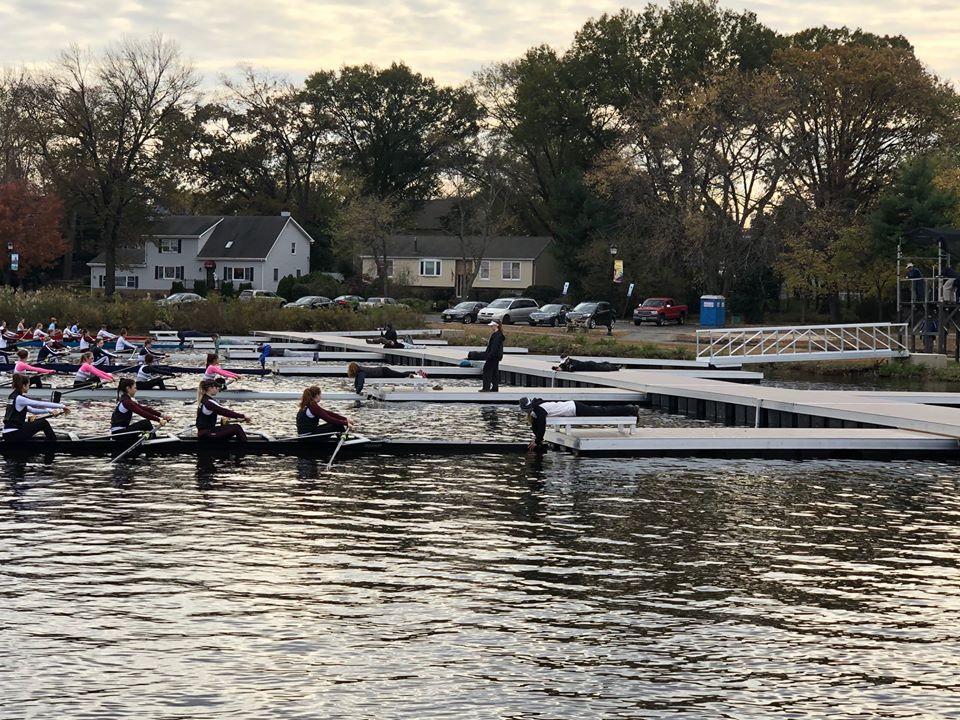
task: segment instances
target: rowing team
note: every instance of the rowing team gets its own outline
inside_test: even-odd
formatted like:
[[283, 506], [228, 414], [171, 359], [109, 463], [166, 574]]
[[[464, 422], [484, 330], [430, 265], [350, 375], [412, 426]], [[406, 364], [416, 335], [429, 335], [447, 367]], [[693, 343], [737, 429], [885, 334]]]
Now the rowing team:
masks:
[[137, 347], [126, 340], [127, 330], [122, 328], [119, 335], [109, 332], [106, 325], [101, 325], [100, 330], [94, 335], [81, 327], [75, 322], [70, 326], [60, 329], [57, 324], [56, 318], [52, 318], [45, 331], [43, 323], [39, 323], [31, 330], [21, 318], [16, 331], [8, 330], [5, 321], [0, 321], [0, 348], [5, 347], [7, 342], [13, 344], [26, 340], [53, 341], [78, 341], [82, 350], [98, 341], [116, 341], [116, 352], [123, 352]]
[[[56, 435], [46, 417], [70, 412], [64, 404], [37, 400], [28, 397], [29, 378], [21, 374], [13, 374], [13, 391], [8, 397], [3, 423], [3, 437], [5, 441], [27, 441], [42, 431], [48, 441], [56, 441]], [[204, 379], [199, 384], [197, 396], [198, 405], [195, 422], [198, 439], [206, 441], [247, 441], [247, 436], [242, 426], [228, 420], [252, 421], [249, 416], [234, 411], [215, 401], [221, 386], [217, 379]], [[173, 418], [136, 401], [137, 383], [132, 377], [119, 380], [116, 403], [111, 418], [110, 434], [127, 436], [131, 433], [151, 433], [155, 422], [162, 426]], [[303, 391], [296, 419], [297, 436], [302, 439], [328, 438], [334, 434], [341, 434], [354, 427], [354, 423], [342, 415], [323, 408], [320, 404], [321, 390], [318, 386], [310, 386]], [[133, 421], [133, 415], [141, 416], [143, 420]], [[28, 413], [36, 417], [29, 420]]]

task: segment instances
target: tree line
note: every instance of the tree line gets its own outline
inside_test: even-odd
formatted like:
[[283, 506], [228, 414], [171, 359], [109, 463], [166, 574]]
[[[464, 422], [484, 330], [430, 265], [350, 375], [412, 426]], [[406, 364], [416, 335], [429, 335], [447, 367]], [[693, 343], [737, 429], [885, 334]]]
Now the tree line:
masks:
[[[488, 238], [498, 234], [550, 234], [562, 268], [578, 290], [603, 295], [610, 293], [610, 247], [616, 247], [640, 293], [723, 293], [754, 310], [783, 290], [837, 316], [842, 297], [873, 297], [878, 309], [892, 290], [896, 242], [911, 227], [960, 223], [960, 105], [956, 91], [924, 65], [906, 38], [826, 26], [783, 35], [762, 24], [753, 13], [728, 10], [709, 0], [681, 0], [589, 19], [565, 49], [536, 46], [514, 60], [482, 68], [462, 87], [443, 86], [398, 61], [387, 68], [364, 65], [317, 71], [299, 84], [252, 67], [208, 90], [174, 43], [159, 36], [122, 42], [95, 56], [71, 47], [45, 72], [4, 71], [0, 80], [0, 233], [24, 243], [43, 234], [22, 263], [39, 269], [64, 254], [106, 252], [106, 293], [112, 293], [117, 248], [140, 238], [148, 220], [161, 214], [273, 214], [288, 209], [318, 240], [314, 268], [354, 271], [359, 248], [373, 256], [385, 282], [386, 239], [408, 226], [412, 214], [426, 198], [448, 197], [454, 202], [446, 229], [477, 270]], [[59, 233], [38, 226], [51, 213], [60, 215]], [[8, 230], [4, 218], [29, 217], [18, 231]], [[27, 202], [46, 202], [45, 212], [23, 212]]]

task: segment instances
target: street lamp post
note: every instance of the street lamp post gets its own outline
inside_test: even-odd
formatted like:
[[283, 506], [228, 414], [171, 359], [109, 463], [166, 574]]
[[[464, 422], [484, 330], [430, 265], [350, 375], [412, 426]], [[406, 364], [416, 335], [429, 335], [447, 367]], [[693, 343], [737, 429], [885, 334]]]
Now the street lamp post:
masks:
[[[610, 251], [612, 266], [611, 279], [613, 287], [614, 296], [612, 297], [611, 308], [616, 307], [616, 286], [617, 282], [616, 267], [616, 257], [619, 249], [615, 246], [611, 246]], [[608, 325], [608, 336], [612, 336], [612, 332], [613, 320]]]

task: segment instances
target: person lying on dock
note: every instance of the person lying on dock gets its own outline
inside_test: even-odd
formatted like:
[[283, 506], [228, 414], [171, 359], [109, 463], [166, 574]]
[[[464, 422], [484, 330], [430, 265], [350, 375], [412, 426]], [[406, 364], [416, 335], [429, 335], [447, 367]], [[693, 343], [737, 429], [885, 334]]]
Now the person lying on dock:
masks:
[[414, 372], [406, 372], [394, 370], [388, 367], [367, 366], [361, 365], [356, 362], [351, 362], [347, 368], [347, 377], [354, 379], [355, 392], [361, 395], [367, 378], [373, 379], [427, 377], [422, 371]]
[[[22, 441], [29, 440], [39, 432], [43, 432], [47, 440], [55, 442], [58, 438], [46, 418], [58, 409], [66, 415], [69, 411], [64, 404], [35, 400], [28, 397], [29, 381], [27, 377], [21, 374], [14, 374], [12, 380], [13, 391], [8, 397], [3, 423], [3, 437], [5, 441]], [[28, 419], [27, 413], [34, 415], [34, 419]]]
[[93, 353], [89, 351], [82, 354], [80, 359], [81, 364], [75, 376], [73, 387], [85, 387], [90, 385], [99, 380], [113, 381], [113, 376], [99, 369], [92, 364], [93, 358]]
[[154, 365], [154, 355], [146, 355], [144, 362], [137, 368], [136, 380], [137, 386], [141, 389], [147, 390], [152, 389], [165, 390], [167, 389], [164, 383], [164, 377], [176, 377], [175, 373], [169, 370], [159, 368]]
[[543, 440], [546, 429], [546, 418], [551, 417], [614, 417], [639, 416], [639, 407], [635, 405], [620, 404], [614, 405], [596, 405], [574, 400], [552, 402], [537, 398], [521, 398], [519, 405], [520, 409], [527, 414], [534, 433], [534, 439], [528, 446], [528, 450], [542, 450], [544, 446]]
[[560, 364], [551, 368], [555, 371], [570, 372], [611, 372], [620, 370], [623, 366], [604, 361], [577, 360], [562, 354]]
[[[117, 403], [111, 416], [111, 426], [110, 431], [112, 435], [133, 432], [152, 432], [154, 428], [152, 422], [158, 422], [161, 426], [172, 419], [166, 415], [136, 402], [137, 382], [130, 378], [124, 378], [119, 381], [117, 392]], [[143, 419], [131, 424], [133, 414], [140, 415]]]
[[343, 433], [354, 426], [350, 420], [343, 416], [328, 410], [319, 405], [322, 390], [317, 386], [311, 386], [304, 389], [296, 419], [296, 426], [298, 437], [326, 435], [326, 437], [318, 439], [329, 439], [330, 435]]
[[226, 379], [239, 380], [240, 376], [237, 374], [219, 367], [219, 357], [217, 353], [208, 353], [206, 360], [206, 367], [202, 380], [217, 383], [220, 389], [226, 388]]
[[34, 376], [28, 376], [30, 386], [40, 388], [42, 384], [40, 375], [44, 375], [55, 374], [55, 370], [48, 368], [43, 368], [27, 365], [28, 351], [24, 349], [19, 349], [16, 354], [18, 359], [14, 367], [14, 373], [24, 374], [29, 373], [34, 373]]
[[387, 323], [385, 328], [381, 330], [379, 338], [372, 338], [365, 340], [369, 344], [379, 344], [388, 349], [401, 349], [405, 347], [403, 343], [399, 341], [397, 332], [391, 323]]
[[197, 435], [200, 440], [209, 441], [228, 441], [235, 438], [238, 442], [247, 442], [247, 437], [242, 425], [226, 423], [218, 425], [218, 417], [242, 420], [249, 422], [252, 418], [229, 409], [214, 400], [220, 390], [216, 380], [201, 380], [198, 389], [197, 399], [198, 405], [196, 420]]

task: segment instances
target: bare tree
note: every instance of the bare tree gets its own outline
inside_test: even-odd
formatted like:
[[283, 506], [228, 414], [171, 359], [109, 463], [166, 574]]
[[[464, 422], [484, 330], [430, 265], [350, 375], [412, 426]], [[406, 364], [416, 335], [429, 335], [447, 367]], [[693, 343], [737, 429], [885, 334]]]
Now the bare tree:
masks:
[[145, 41], [127, 40], [94, 58], [74, 46], [62, 53], [57, 70], [37, 84], [31, 113], [42, 131], [37, 143], [48, 169], [55, 175], [71, 176], [81, 197], [97, 221], [106, 268], [104, 289], [107, 296], [114, 294], [118, 247], [138, 236], [141, 225], [176, 174], [176, 167], [187, 160], [188, 113], [200, 81], [191, 66], [182, 60], [177, 45], [156, 34]]
[[404, 217], [404, 213], [398, 204], [388, 199], [382, 199], [367, 195], [357, 195], [348, 200], [335, 219], [333, 226], [333, 236], [334, 246], [341, 255], [347, 257], [355, 257], [365, 251], [370, 253], [373, 257], [381, 284], [383, 296], [388, 294], [388, 274], [387, 270], [388, 248], [388, 240], [400, 230]]
[[28, 99], [30, 95], [30, 81], [25, 72], [8, 69], [0, 70], [0, 183], [29, 179], [36, 182], [37, 156], [33, 142], [33, 133], [28, 111]]

